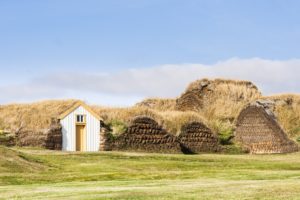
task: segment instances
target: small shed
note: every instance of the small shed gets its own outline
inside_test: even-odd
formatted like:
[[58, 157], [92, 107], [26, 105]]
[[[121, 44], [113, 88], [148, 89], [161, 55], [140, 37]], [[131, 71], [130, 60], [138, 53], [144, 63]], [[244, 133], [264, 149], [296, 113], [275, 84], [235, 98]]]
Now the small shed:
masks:
[[61, 127], [62, 125], [62, 150], [67, 151], [99, 151], [101, 137], [100, 139], [101, 120], [100, 116], [84, 103], [82, 102], [78, 102], [73, 106], [65, 112], [59, 116]]

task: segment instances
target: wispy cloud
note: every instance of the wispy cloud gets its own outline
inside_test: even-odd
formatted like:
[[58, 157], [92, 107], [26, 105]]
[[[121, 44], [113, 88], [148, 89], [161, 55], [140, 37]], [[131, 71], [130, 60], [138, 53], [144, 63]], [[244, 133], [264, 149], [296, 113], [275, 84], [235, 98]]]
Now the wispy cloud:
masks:
[[172, 64], [156, 66], [149, 68], [130, 69], [121, 71], [117, 73], [104, 74], [100, 73], [86, 73], [64, 72], [49, 74], [45, 74], [30, 80], [22, 85], [10, 85], [0, 86], [1, 99], [1, 103], [6, 103], [12, 101], [30, 101], [39, 99], [56, 98], [79, 98], [84, 99], [92, 103], [116, 105], [127, 105], [132, 104], [136, 101], [146, 97], [174, 97], [179, 96], [190, 82], [202, 78], [223, 78], [248, 80], [252, 81], [262, 90], [263, 94], [300, 92], [300, 83], [299, 79], [300, 69], [300, 59], [282, 61], [259, 59], [261, 58], [244, 59], [234, 58], [225, 61], [221, 61], [213, 65], [193, 64]]

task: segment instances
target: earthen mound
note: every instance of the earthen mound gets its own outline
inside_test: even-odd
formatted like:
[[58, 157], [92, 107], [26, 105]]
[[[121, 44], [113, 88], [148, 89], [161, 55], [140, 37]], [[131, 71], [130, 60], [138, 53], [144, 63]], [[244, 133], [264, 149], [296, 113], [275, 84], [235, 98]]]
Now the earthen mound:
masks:
[[206, 79], [202, 79], [191, 83], [183, 94], [176, 100], [176, 104], [175, 109], [182, 111], [194, 111], [204, 113], [213, 113], [214, 116], [221, 117], [234, 118], [239, 113], [239, 109], [246, 105], [248, 103], [262, 96], [257, 87], [251, 82], [246, 81], [228, 80], [217, 79], [213, 80]]
[[250, 153], [262, 154], [263, 153], [286, 153], [298, 151], [298, 145], [293, 141], [288, 138], [286, 134], [277, 121], [276, 117], [273, 112], [274, 106], [274, 102], [267, 100], [258, 100], [248, 105], [245, 109], [243, 109], [237, 119], [237, 127], [235, 135], [236, 135], [235, 140], [240, 143], [250, 151]]
[[218, 143], [218, 139], [216, 135], [207, 126], [201, 122], [192, 122], [186, 124], [182, 127], [181, 132], [179, 136], [179, 140], [182, 146], [183, 151], [186, 151], [183, 153], [191, 153], [210, 152], [216, 152], [220, 150], [220, 147]]
[[63, 113], [66, 110], [72, 107], [80, 101], [76, 100], [52, 100], [50, 101], [44, 101], [28, 104], [12, 104], [0, 106], [0, 120], [3, 124], [3, 129], [10, 133], [11, 133], [12, 137], [9, 137], [9, 141], [5, 143], [1, 141], [1, 135], [0, 138], [0, 144], [2, 143], [8, 146], [12, 145], [23, 146], [28, 146], [43, 147], [49, 149], [61, 150], [62, 140], [61, 127], [58, 120], [59, 115]]
[[41, 147], [53, 150], [61, 150], [62, 148], [62, 135], [61, 128], [62, 128], [58, 121], [54, 120], [53, 121], [48, 129], [42, 129], [33, 131], [28, 129], [21, 129], [16, 132], [15, 142], [17, 146], [24, 146]]
[[168, 133], [153, 119], [149, 117], [145, 116], [140, 116], [133, 119], [130, 125], [127, 130], [116, 139], [113, 145], [113, 150], [132, 151], [150, 152], [167, 153], [180, 153], [181, 151], [180, 144], [175, 136]]

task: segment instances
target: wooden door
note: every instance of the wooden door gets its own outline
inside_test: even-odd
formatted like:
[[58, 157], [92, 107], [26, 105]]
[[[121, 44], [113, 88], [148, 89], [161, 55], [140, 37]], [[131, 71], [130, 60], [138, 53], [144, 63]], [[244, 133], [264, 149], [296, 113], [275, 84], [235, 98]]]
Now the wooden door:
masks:
[[76, 125], [76, 151], [84, 151], [85, 149], [85, 125]]

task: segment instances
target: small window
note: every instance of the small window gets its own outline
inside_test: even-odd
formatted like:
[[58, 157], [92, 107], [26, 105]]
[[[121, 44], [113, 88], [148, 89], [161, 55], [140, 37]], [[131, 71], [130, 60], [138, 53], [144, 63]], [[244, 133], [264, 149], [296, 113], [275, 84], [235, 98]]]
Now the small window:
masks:
[[83, 115], [77, 115], [76, 118], [76, 122], [79, 123], [84, 123], [85, 121], [85, 116]]

